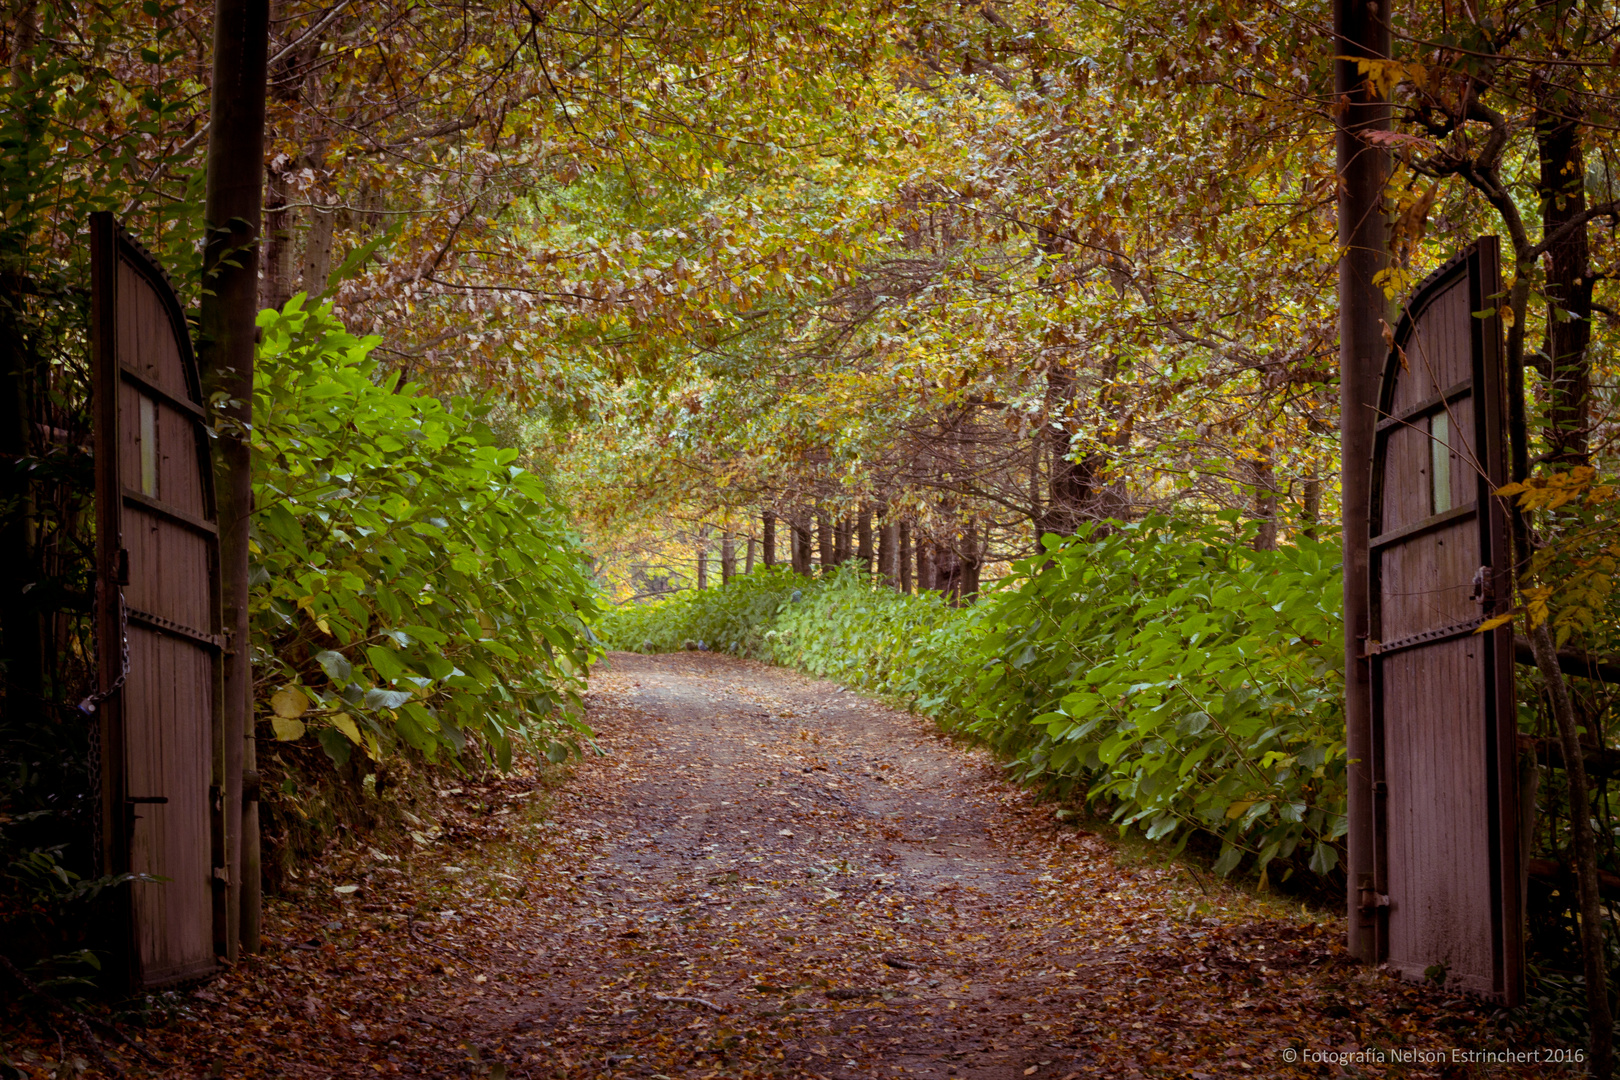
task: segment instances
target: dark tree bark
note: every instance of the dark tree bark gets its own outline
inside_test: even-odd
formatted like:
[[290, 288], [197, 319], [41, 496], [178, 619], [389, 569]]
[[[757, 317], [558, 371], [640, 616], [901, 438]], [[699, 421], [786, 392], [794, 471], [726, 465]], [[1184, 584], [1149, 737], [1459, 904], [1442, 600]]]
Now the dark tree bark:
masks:
[[310, 219], [301, 267], [302, 289], [313, 299], [325, 293], [329, 285], [336, 212], [312, 206], [309, 211]]
[[1076, 396], [1074, 372], [1066, 365], [1054, 363], [1047, 369], [1047, 409], [1049, 422], [1039, 428], [1037, 438], [1047, 439], [1050, 464], [1046, 505], [1036, 523], [1037, 537], [1049, 532], [1064, 536], [1072, 535], [1080, 525], [1082, 507], [1088, 499], [1091, 485], [1084, 473], [1084, 464], [1069, 459], [1071, 436], [1067, 420], [1073, 415]]
[[234, 962], [241, 950], [257, 951], [259, 943], [259, 888], [256, 751], [254, 741], [249, 623], [249, 530], [251, 511], [251, 411], [257, 311], [269, 14], [267, 0], [216, 0], [209, 139], [205, 199], [204, 289], [201, 304], [198, 346], [200, 368], [208, 392], [223, 395], [216, 454], [217, 494], [224, 622], [231, 644], [227, 651], [224, 715], [226, 839], [230, 867], [226, 895], [226, 956]]
[[746, 541], [745, 569], [744, 570], [745, 575], [753, 572], [756, 560], [756, 539], [750, 535]]
[[1254, 492], [1254, 512], [1259, 524], [1253, 543], [1254, 549], [1263, 551], [1275, 550], [1278, 543], [1278, 497], [1276, 473], [1271, 456], [1268, 451], [1264, 457], [1249, 462]]
[[908, 594], [912, 592], [913, 583], [912, 562], [912, 532], [909, 520], [902, 519], [897, 525], [898, 537], [897, 559], [899, 572], [899, 587], [901, 592]]
[[878, 572], [889, 587], [898, 589], [900, 585], [899, 560], [899, 526], [894, 520], [884, 520], [878, 531], [877, 558]]
[[836, 557], [834, 547], [833, 526], [832, 521], [828, 513], [823, 511], [816, 514], [818, 549], [820, 557], [820, 567], [824, 572], [836, 563]]
[[704, 525], [699, 528], [694, 544], [696, 565], [696, 587], [701, 590], [707, 588], [708, 568], [708, 526]]
[[802, 576], [811, 575], [812, 555], [812, 541], [808, 515], [807, 511], [801, 511], [792, 523], [793, 567], [794, 571]]
[[728, 531], [722, 534], [721, 551], [721, 562], [722, 584], [729, 583], [736, 574], [736, 559], [735, 536]]
[[[1588, 463], [1591, 374], [1589, 354], [1594, 277], [1590, 271], [1588, 229], [1578, 226], [1548, 248], [1546, 273], [1547, 325], [1545, 356], [1538, 365], [1549, 386], [1549, 413], [1546, 433], [1549, 461], [1568, 468]], [[1549, 83], [1537, 104], [1536, 131], [1540, 164], [1539, 191], [1544, 237], [1550, 237], [1587, 211], [1579, 103], [1561, 84]]]
[[1302, 500], [1302, 517], [1305, 523], [1303, 531], [1305, 536], [1314, 540], [1317, 536], [1317, 526], [1320, 520], [1322, 486], [1320, 478], [1313, 474], [1304, 481]]
[[1338, 271], [1345, 636], [1347, 777], [1347, 898], [1350, 953], [1368, 964], [1376, 961], [1376, 921], [1372, 909], [1363, 907], [1362, 891], [1374, 885], [1370, 670], [1362, 654], [1368, 634], [1368, 520], [1370, 476], [1378, 385], [1385, 348], [1381, 326], [1389, 320], [1388, 303], [1374, 277], [1388, 265], [1387, 225], [1381, 202], [1388, 171], [1387, 153], [1362, 137], [1364, 132], [1389, 130], [1390, 112], [1357, 69], [1356, 58], [1385, 58], [1389, 52], [1389, 24], [1362, 0], [1334, 0], [1335, 99], [1346, 104], [1340, 115], [1336, 138], [1339, 185], [1338, 232], [1342, 255]]
[[936, 562], [936, 547], [932, 540], [926, 536], [919, 536], [916, 541], [917, 592], [937, 589]]
[[874, 561], [872, 509], [863, 503], [858, 513], [856, 529], [857, 546], [856, 557], [865, 573], [873, 573]]
[[769, 567], [776, 565], [776, 530], [777, 518], [773, 511], [767, 510], [762, 513], [762, 555], [764, 566]]

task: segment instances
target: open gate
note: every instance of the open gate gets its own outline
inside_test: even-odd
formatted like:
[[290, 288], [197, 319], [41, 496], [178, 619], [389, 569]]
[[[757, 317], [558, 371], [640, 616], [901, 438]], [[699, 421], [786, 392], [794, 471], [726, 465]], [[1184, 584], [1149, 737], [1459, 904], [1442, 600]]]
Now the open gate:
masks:
[[203, 393], [182, 308], [160, 265], [105, 213], [92, 215], [92, 284], [98, 549], [98, 637], [102, 858], [106, 872], [151, 875], [119, 892], [123, 961], [132, 986], [150, 987], [211, 974], [225, 950], [221, 709], [223, 644], [219, 592], [218, 534]]
[[1512, 604], [1505, 509], [1493, 491], [1504, 483], [1499, 259], [1496, 238], [1482, 238], [1420, 285], [1400, 321], [1383, 375], [1373, 461], [1370, 514], [1370, 654], [1372, 684], [1375, 878], [1362, 892], [1363, 912], [1375, 919], [1379, 957], [1407, 978], [1443, 977], [1446, 985], [1514, 1004], [1520, 996], [1522, 960], [1516, 782], [1516, 724], [1511, 627], [1476, 633], [1482, 621]]

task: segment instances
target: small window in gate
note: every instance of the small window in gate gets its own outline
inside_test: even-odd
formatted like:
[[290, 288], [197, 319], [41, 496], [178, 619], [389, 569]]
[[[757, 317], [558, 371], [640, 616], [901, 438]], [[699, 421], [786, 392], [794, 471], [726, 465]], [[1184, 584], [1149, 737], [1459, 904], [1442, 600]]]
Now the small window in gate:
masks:
[[1447, 414], [1443, 412], [1432, 415], [1429, 425], [1430, 445], [1430, 476], [1431, 514], [1439, 514], [1452, 508], [1450, 473], [1449, 424]]
[[157, 405], [155, 401], [143, 395], [139, 399], [140, 485], [142, 494], [152, 497], [158, 497]]

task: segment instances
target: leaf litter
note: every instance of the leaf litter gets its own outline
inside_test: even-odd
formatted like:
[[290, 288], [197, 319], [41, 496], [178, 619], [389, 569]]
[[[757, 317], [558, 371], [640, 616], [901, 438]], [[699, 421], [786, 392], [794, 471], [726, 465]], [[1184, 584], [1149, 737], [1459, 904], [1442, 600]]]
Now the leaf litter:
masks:
[[[709, 653], [645, 656], [615, 653], [594, 672], [587, 707], [605, 754], [566, 770], [518, 773], [442, 790], [439, 814], [390, 853], [370, 845], [332, 854], [266, 910], [264, 952], [200, 989], [159, 995], [137, 1042], [169, 1067], [122, 1056], [130, 1077], [694, 1078], [932, 1076], [984, 1080], [1008, 1078], [1538, 1075], [1532, 1068], [1452, 1064], [1448, 1050], [1506, 1046], [1494, 1008], [1348, 963], [1341, 922], [1215, 884], [1174, 865], [1130, 865], [1105, 838], [1056, 824], [1050, 810], [1004, 780], [989, 754], [944, 739], [930, 722], [784, 670]], [[8, 1024], [11, 1066], [25, 1076], [96, 1075], [83, 1060], [61, 1065], [56, 1044]], [[1381, 1048], [1384, 1062], [1354, 1060]]]

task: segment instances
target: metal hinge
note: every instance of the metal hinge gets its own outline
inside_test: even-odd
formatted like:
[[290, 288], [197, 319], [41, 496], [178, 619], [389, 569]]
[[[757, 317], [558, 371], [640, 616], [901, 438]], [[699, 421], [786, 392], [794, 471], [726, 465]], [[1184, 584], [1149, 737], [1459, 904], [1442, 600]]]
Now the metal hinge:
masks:
[[1359, 899], [1359, 910], [1365, 914], [1371, 914], [1380, 908], [1388, 908], [1391, 902], [1388, 895], [1377, 892], [1373, 885], [1372, 875], [1362, 875], [1360, 880]]
[[229, 871], [227, 867], [219, 866], [212, 867], [212, 877], [214, 881], [226, 886], [230, 885]]

